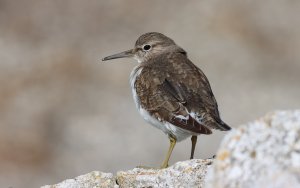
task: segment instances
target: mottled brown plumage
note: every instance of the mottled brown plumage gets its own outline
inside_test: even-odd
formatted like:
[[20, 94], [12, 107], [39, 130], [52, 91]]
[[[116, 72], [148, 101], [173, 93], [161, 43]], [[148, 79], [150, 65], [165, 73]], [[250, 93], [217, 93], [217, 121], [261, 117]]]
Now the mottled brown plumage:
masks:
[[[208, 80], [201, 70], [188, 60], [185, 53], [177, 52], [171, 52], [160, 55], [140, 64], [137, 69], [142, 69], [142, 70], [135, 82], [134, 86], [139, 97], [141, 107], [148, 111], [153, 116], [158, 119], [169, 122], [179, 127], [196, 133], [211, 134], [210, 128], [222, 130], [230, 129], [220, 118], [216, 101], [210, 87]], [[188, 116], [190, 121], [182, 121], [178, 116], [186, 116], [193, 111], [198, 118], [204, 120], [198, 121], [194, 120], [195, 117]]]
[[[193, 147], [196, 145], [195, 137], [199, 134], [212, 134], [211, 129], [216, 129], [224, 131], [230, 130], [230, 127], [223, 122], [220, 117], [216, 100], [213, 94], [208, 80], [204, 73], [187, 58], [187, 53], [181, 47], [177, 46], [173, 40], [160, 33], [152, 32], [140, 36], [135, 45], [135, 48], [115, 55], [109, 56], [102, 60], [106, 60], [123, 57], [134, 57], [140, 64], [131, 72], [131, 85], [136, 105], [140, 113], [144, 119], [156, 127], [162, 130], [176, 141], [180, 141], [190, 136], [194, 136]], [[167, 158], [162, 167], [166, 167], [168, 160]], [[192, 148], [191, 159], [194, 152]]]

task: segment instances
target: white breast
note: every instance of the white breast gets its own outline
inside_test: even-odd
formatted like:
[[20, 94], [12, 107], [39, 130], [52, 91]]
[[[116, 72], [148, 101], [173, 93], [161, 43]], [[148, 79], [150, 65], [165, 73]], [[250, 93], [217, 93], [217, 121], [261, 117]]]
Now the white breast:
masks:
[[138, 66], [136, 66], [133, 70], [130, 75], [130, 85], [132, 90], [134, 101], [138, 110], [140, 109], [140, 104], [139, 99], [136, 92], [135, 87], [135, 82], [137, 78], [140, 74], [141, 73], [143, 68]]

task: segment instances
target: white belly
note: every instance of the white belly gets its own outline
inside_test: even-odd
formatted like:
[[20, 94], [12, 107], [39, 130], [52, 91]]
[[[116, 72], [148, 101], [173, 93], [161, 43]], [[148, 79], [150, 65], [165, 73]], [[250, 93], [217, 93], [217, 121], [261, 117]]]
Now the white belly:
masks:
[[137, 66], [134, 69], [131, 73], [130, 78], [130, 83], [133, 95], [134, 101], [138, 110], [140, 114], [144, 119], [146, 121], [155, 127], [162, 130], [165, 133], [169, 135], [170, 134], [175, 137], [178, 142], [183, 140], [192, 135], [196, 135], [196, 134], [178, 127], [168, 122], [164, 122], [160, 121], [154, 117], [149, 114], [149, 112], [142, 108], [141, 109], [140, 101], [135, 89], [134, 85], [136, 80], [140, 73], [141, 73], [142, 69]]

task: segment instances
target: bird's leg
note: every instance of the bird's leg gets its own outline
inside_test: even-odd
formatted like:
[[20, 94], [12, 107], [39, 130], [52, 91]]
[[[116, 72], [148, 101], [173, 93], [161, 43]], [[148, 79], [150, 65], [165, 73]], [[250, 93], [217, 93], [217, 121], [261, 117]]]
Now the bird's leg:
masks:
[[197, 140], [197, 136], [192, 136], [191, 139], [192, 144], [191, 153], [190, 159], [193, 159], [194, 157], [194, 153]]
[[[168, 163], [173, 150], [176, 144], [176, 139], [169, 135], [169, 139], [170, 143], [169, 149], [165, 159], [160, 167], [160, 169], [166, 168], [168, 167]], [[156, 169], [158, 168], [149, 167], [140, 165], [138, 166], [137, 167], [137, 168], [152, 169]]]
[[169, 135], [170, 144], [168, 152], [165, 159], [162, 164], [161, 167], [162, 168], [166, 168], [168, 167], [168, 163], [174, 147], [175, 147], [176, 143], [176, 139]]

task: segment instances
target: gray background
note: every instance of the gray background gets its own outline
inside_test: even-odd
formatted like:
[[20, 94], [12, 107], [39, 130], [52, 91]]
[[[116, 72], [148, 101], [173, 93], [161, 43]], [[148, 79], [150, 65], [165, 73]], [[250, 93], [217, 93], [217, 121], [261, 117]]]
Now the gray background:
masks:
[[[172, 38], [187, 51], [190, 59], [206, 73], [218, 102], [223, 120], [234, 127], [257, 118], [272, 110], [299, 108], [300, 82], [300, 23], [299, 19], [300, 1], [289, 0], [283, 1], [264, 0], [238, 1], [211, 0], [193, 1], [148, 1], [132, 0], [128, 1], [114, 0], [107, 1], [57, 0], [32, 0], [22, 1], [0, 0], [0, 187], [35, 187], [45, 184], [52, 184], [94, 170], [109, 172], [130, 169], [140, 164], [154, 166], [160, 165], [167, 150], [168, 140], [164, 134], [145, 123], [136, 111], [128, 81], [130, 72], [136, 64], [134, 60], [124, 59], [102, 63], [101, 57], [132, 48], [135, 41], [141, 34], [151, 31], [161, 32]], [[195, 155], [198, 158], [207, 158], [214, 154], [224, 134], [216, 131], [212, 136], [200, 136]], [[170, 163], [188, 159], [190, 150], [190, 139], [177, 144]]]

